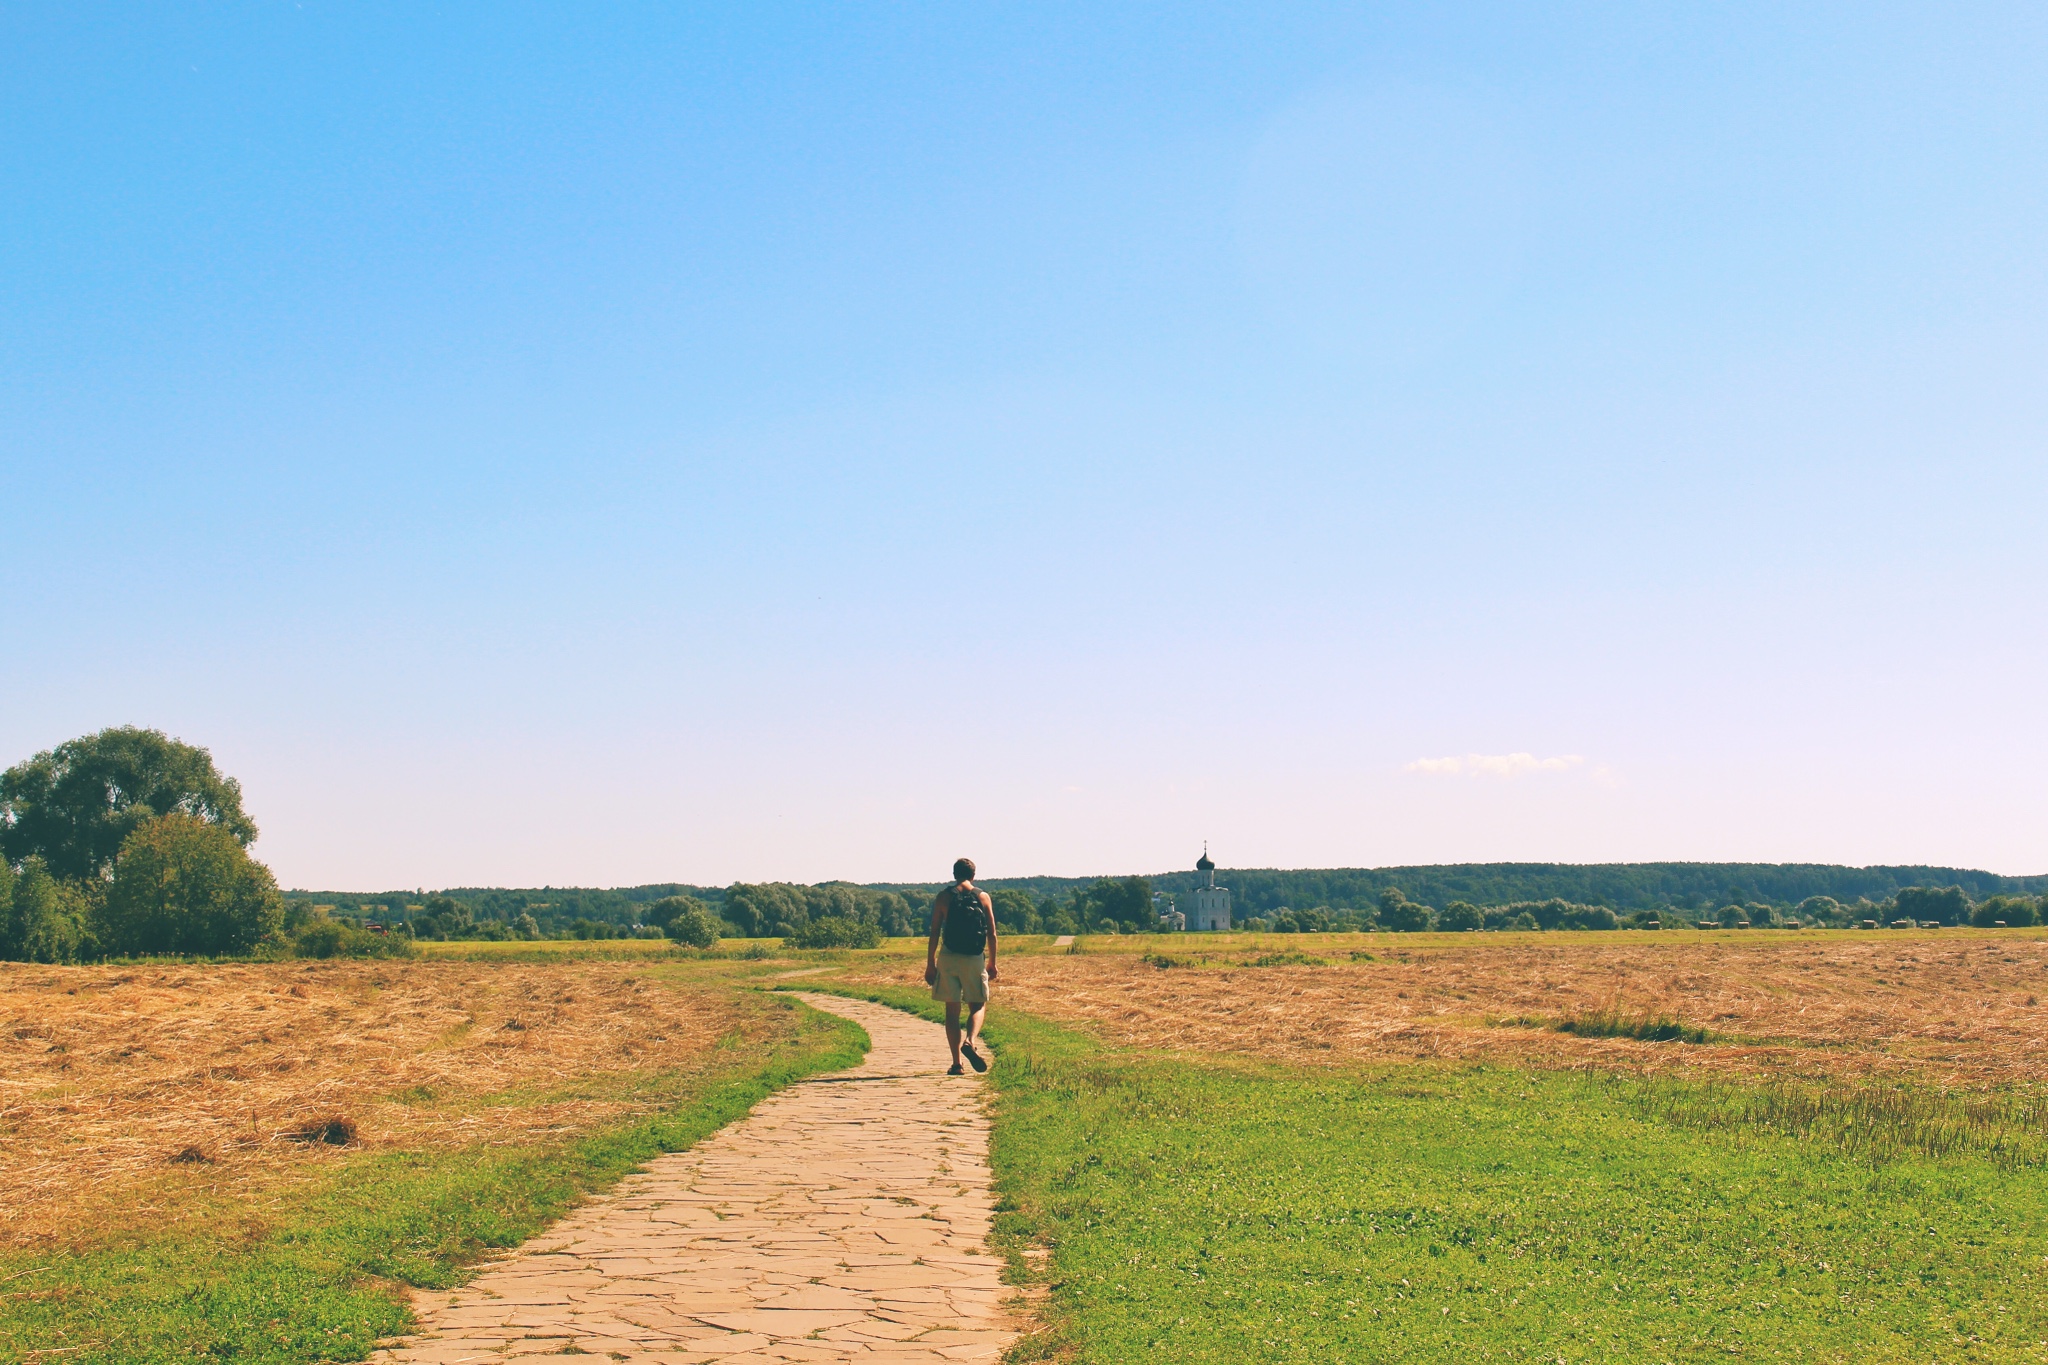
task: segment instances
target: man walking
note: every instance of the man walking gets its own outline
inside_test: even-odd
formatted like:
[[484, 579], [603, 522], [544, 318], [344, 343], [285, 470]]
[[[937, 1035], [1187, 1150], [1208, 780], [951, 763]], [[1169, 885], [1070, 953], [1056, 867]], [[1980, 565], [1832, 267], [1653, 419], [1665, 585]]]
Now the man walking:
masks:
[[[937, 894], [933, 908], [925, 977], [935, 999], [946, 1005], [946, 1035], [953, 1059], [948, 1075], [964, 1075], [963, 1058], [978, 1072], [986, 1072], [988, 1064], [977, 1046], [992, 983], [997, 977], [997, 939], [990, 896], [974, 887], [975, 863], [964, 857], [953, 864], [954, 884]], [[964, 1029], [960, 1015], [963, 1004], [969, 1009]]]

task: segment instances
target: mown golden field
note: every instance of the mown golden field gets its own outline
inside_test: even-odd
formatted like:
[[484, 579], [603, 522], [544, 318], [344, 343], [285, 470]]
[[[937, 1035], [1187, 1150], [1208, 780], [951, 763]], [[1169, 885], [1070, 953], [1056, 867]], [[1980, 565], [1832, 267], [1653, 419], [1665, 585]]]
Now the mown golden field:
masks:
[[[2038, 930], [1963, 930], [1926, 932], [1580, 933], [1559, 934], [1175, 936], [1083, 939], [1073, 954], [1061, 949], [1008, 954], [1002, 963], [997, 1002], [1087, 1029], [1117, 1043], [1307, 1062], [1491, 1058], [1523, 1064], [1632, 1069], [1678, 1067], [1839, 1077], [1878, 1075], [1977, 1086], [2048, 1079], [2048, 935]], [[1675, 1020], [1712, 1031], [1716, 1040], [1703, 1045], [1575, 1036], [1542, 1025], [1588, 1016]], [[853, 974], [877, 984], [899, 980], [915, 966], [878, 963]]]
[[490, 964], [418, 960], [99, 967], [0, 966], [0, 1237], [17, 1246], [95, 1231], [94, 1211], [116, 1209], [123, 1224], [146, 1225], [175, 1215], [201, 1195], [246, 1194], [309, 1178], [362, 1150], [526, 1143], [551, 1134], [572, 1135], [648, 1107], [621, 1081], [695, 1065], [723, 1039], [758, 1040], [770, 1026], [745, 995], [657, 984], [643, 966], [612, 962]]

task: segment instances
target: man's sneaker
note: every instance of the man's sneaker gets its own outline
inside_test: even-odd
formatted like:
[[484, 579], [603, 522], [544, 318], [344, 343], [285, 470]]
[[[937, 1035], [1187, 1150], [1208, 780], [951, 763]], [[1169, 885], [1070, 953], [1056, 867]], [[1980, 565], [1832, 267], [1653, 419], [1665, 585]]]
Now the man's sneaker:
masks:
[[987, 1072], [988, 1064], [975, 1047], [971, 1044], [963, 1044], [962, 1053], [969, 1063], [977, 1073]]
[[956, 1076], [965, 1074], [965, 1070], [960, 1063], [956, 1062], [948, 1070], [946, 1074], [952, 1076]]

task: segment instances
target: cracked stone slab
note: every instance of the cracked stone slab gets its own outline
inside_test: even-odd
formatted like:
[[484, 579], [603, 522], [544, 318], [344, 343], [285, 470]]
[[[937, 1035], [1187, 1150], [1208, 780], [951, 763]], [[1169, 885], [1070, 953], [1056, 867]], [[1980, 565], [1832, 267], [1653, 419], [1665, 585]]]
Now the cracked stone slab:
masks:
[[999, 1259], [984, 1245], [994, 1212], [980, 1079], [944, 1075], [949, 1058], [938, 1026], [869, 1002], [805, 994], [806, 1003], [860, 1023], [874, 1044], [861, 1066], [791, 1085], [690, 1151], [657, 1158], [458, 1290], [414, 1296], [421, 1331], [371, 1358], [383, 1365], [458, 1361], [495, 1365], [574, 1348], [598, 1356], [664, 1365], [727, 1365], [792, 1361], [919, 1365], [998, 1358], [1017, 1335]]

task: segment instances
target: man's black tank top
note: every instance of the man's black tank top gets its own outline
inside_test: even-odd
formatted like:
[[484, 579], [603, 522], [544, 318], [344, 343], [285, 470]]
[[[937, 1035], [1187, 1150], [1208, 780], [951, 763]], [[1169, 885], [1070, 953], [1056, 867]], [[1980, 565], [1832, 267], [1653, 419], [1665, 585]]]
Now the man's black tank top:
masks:
[[979, 893], [971, 890], [963, 892], [958, 886], [947, 891], [949, 903], [942, 930], [942, 945], [948, 953], [977, 956], [985, 952], [988, 935], [987, 913], [982, 904]]

